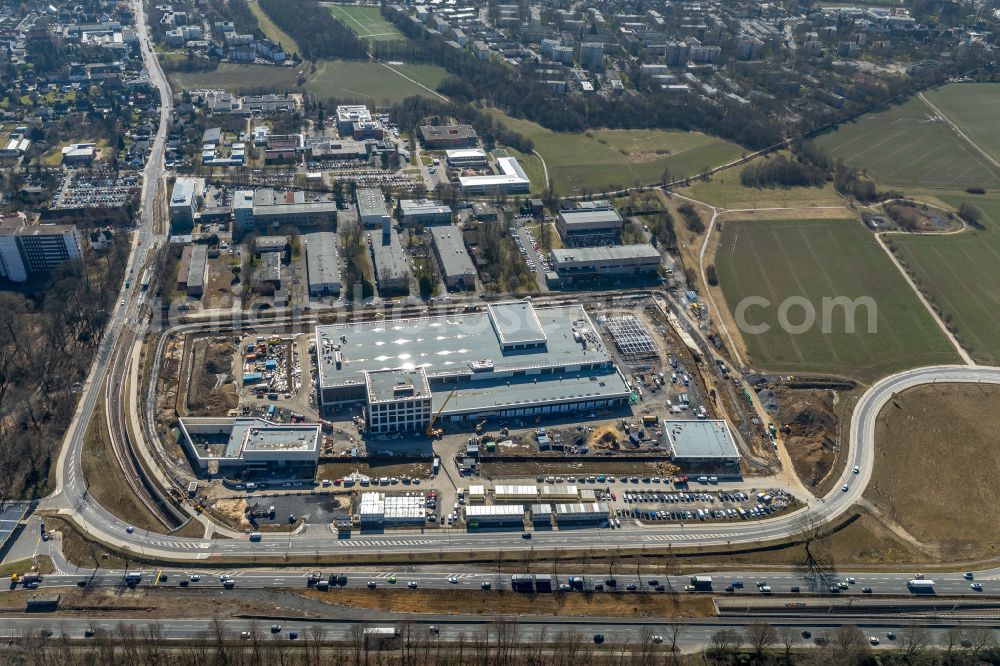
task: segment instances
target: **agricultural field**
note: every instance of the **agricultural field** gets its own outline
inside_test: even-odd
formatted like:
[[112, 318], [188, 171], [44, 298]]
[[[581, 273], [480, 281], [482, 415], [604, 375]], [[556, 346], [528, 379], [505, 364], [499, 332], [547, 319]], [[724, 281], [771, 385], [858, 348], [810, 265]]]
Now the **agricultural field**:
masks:
[[1000, 168], [992, 164], [960, 137], [917, 96], [883, 112], [865, 115], [817, 138], [816, 143], [830, 155], [866, 172], [884, 186], [963, 189], [970, 186], [994, 187], [1000, 178]]
[[554, 132], [530, 121], [514, 119], [492, 108], [489, 113], [511, 129], [531, 139], [544, 160], [557, 193], [564, 196], [578, 195], [588, 192], [593, 193], [634, 186], [637, 181], [646, 184], [658, 183], [668, 168], [672, 178], [695, 174], [708, 167], [717, 166], [738, 158], [743, 150], [739, 146], [701, 133], [658, 130], [618, 130], [598, 129], [580, 133], [564, 133]]
[[[853, 219], [815, 219], [811, 220], [776, 220], [730, 221], [724, 222], [715, 261], [727, 308], [736, 315], [741, 302], [750, 297], [766, 299], [768, 305], [755, 304], [744, 311], [746, 324], [770, 326], [769, 331], [740, 331], [750, 355], [749, 365], [758, 370], [794, 373], [830, 373], [869, 381], [904, 368], [957, 361], [957, 354], [901, 276], [861, 223]], [[792, 298], [807, 300], [816, 313], [813, 325], [800, 332], [784, 331], [778, 322], [781, 305]], [[827, 308], [824, 316], [823, 298], [872, 298], [874, 308], [856, 307], [854, 332], [849, 332], [844, 307]], [[800, 304], [789, 307], [785, 320], [794, 327], [806, 320], [806, 308]]]
[[1000, 118], [1000, 84], [992, 83], [953, 83], [924, 93], [925, 97], [964, 132], [970, 139], [996, 160], [1000, 161], [1000, 134], [996, 131], [998, 118]]
[[982, 211], [983, 230], [970, 230], [946, 236], [894, 235], [890, 237], [899, 257], [955, 330], [958, 338], [978, 363], [1000, 364], [1000, 328], [997, 324], [997, 304], [1000, 300], [1000, 272], [996, 269], [1000, 258], [1000, 196], [976, 197], [967, 196], [940, 197], [957, 208], [964, 200], [974, 204]]
[[[302, 89], [320, 98], [336, 98], [342, 100], [371, 100], [380, 105], [386, 100], [396, 102], [415, 95], [431, 96], [433, 89], [446, 75], [444, 69], [431, 65], [398, 65], [391, 68], [374, 62], [328, 61], [317, 62], [315, 73], [309, 74]], [[299, 68], [222, 63], [215, 71], [199, 72], [172, 72], [170, 78], [175, 89], [191, 90], [209, 88], [219, 88], [235, 91], [248, 89], [271, 88], [278, 91], [296, 90]]]
[[382, 41], [401, 40], [406, 38], [394, 25], [386, 20], [381, 14], [380, 8], [376, 6], [338, 5], [327, 5], [332, 15], [363, 39], [371, 41]]

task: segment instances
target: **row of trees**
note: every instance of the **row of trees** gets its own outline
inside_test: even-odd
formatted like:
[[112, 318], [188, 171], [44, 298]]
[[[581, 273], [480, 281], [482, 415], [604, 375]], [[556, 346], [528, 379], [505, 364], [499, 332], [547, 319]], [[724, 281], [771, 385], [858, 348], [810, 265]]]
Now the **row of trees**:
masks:
[[30, 629], [5, 645], [10, 662], [28, 665], [57, 663], [72, 666], [85, 664], [163, 666], [255, 665], [259, 666], [386, 665], [576, 666], [582, 664], [645, 666], [687, 663], [781, 665], [851, 666], [864, 664], [961, 666], [996, 662], [1000, 657], [992, 630], [989, 626], [953, 627], [944, 632], [940, 646], [932, 649], [932, 632], [925, 626], [910, 626], [898, 632], [897, 650], [880, 652], [876, 663], [866, 636], [856, 625], [842, 626], [806, 642], [799, 627], [755, 623], [714, 632], [701, 656], [682, 657], [678, 651], [690, 627], [685, 621], [666, 619], [659, 627], [644, 626], [626, 635], [609, 636], [606, 644], [595, 647], [591, 634], [572, 628], [554, 631], [544, 628], [527, 635], [518, 622], [500, 617], [471, 631], [443, 640], [425, 624], [405, 620], [397, 625], [398, 638], [393, 645], [366, 640], [364, 624], [351, 625], [337, 640], [323, 625], [311, 624], [293, 645], [279, 639], [252, 623], [243, 638], [237, 638], [220, 619], [211, 620], [202, 633], [181, 645], [166, 645], [162, 627], [154, 622], [144, 627], [121, 624], [113, 631], [99, 630], [84, 646], [62, 631], [47, 638], [42, 627]]
[[808, 163], [787, 159], [783, 154], [774, 158], [754, 163], [744, 168], [741, 173], [741, 183], [746, 187], [764, 188], [775, 187], [798, 187], [819, 186], [827, 181], [827, 170]]
[[327, 8], [308, 0], [260, 0], [260, 6], [283, 31], [294, 37], [303, 57], [312, 60], [323, 58], [339, 58], [360, 60], [367, 59], [367, 48], [364, 42], [352, 31], [339, 21], [335, 19]]

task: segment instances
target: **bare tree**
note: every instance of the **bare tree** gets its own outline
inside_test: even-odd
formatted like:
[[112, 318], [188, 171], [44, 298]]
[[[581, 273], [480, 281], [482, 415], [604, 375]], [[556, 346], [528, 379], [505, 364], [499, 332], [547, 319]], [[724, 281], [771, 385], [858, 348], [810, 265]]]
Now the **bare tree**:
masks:
[[759, 664], [764, 658], [764, 654], [772, 645], [778, 641], [778, 635], [773, 626], [769, 624], [760, 622], [755, 622], [745, 627], [743, 633], [745, 639], [753, 653], [754, 658]]
[[931, 633], [928, 627], [916, 624], [911, 624], [906, 627], [899, 633], [898, 640], [900, 646], [908, 656], [912, 658], [925, 649], [931, 642]]
[[678, 641], [681, 634], [686, 627], [686, 624], [678, 620], [674, 619], [665, 624], [666, 637], [670, 642], [670, 647], [672, 663], [678, 664]]
[[856, 663], [864, 656], [870, 653], [870, 646], [867, 638], [857, 625], [844, 625], [835, 629], [831, 637], [830, 644], [834, 649], [844, 659], [844, 663]]
[[978, 659], [986, 651], [996, 648], [997, 642], [992, 629], [990, 627], [978, 625], [969, 627], [966, 633], [966, 640], [969, 641], [974, 659]]
[[799, 634], [797, 630], [791, 627], [784, 626], [778, 630], [778, 638], [784, 648], [784, 659], [787, 664], [791, 665], [791, 651], [799, 641]]
[[710, 640], [710, 647], [707, 656], [717, 661], [728, 661], [732, 659], [742, 643], [742, 638], [740, 633], [734, 629], [728, 628], [713, 633]]

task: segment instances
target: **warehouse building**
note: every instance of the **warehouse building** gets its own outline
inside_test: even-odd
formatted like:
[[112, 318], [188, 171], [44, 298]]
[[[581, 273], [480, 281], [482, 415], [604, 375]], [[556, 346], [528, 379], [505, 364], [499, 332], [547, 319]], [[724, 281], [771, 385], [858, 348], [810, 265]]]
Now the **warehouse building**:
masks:
[[524, 508], [520, 506], [508, 505], [504, 506], [496, 505], [489, 506], [481, 505], [465, 506], [465, 518], [468, 529], [485, 528], [499, 528], [506, 527], [522, 529], [524, 521]]
[[468, 149], [450, 150], [446, 151], [446, 161], [448, 166], [454, 168], [488, 168], [488, 162], [487, 156], [484, 150], [476, 148], [472, 149]]
[[725, 420], [663, 420], [664, 446], [669, 451], [673, 462], [690, 465], [718, 467], [736, 471], [739, 467], [740, 456], [736, 443]]
[[169, 204], [169, 210], [171, 229], [173, 233], [189, 232], [194, 227], [194, 216], [198, 209], [199, 202], [204, 185], [204, 179], [178, 177], [174, 183]]
[[306, 202], [304, 191], [280, 191], [267, 188], [254, 190], [239, 190], [233, 196], [233, 212], [236, 229], [243, 232], [275, 230], [285, 225], [304, 227], [332, 226], [336, 223], [337, 207], [334, 201]]
[[245, 473], [260, 478], [314, 479], [319, 457], [321, 434], [320, 424], [276, 424], [264, 419], [249, 417], [191, 417], [179, 419], [181, 442], [195, 467], [210, 474], [236, 475]]
[[207, 245], [202, 244], [192, 245], [186, 283], [186, 293], [190, 296], [199, 298], [203, 295], [207, 271]]
[[657, 249], [648, 244], [594, 247], [579, 247], [555, 249], [550, 251], [550, 270], [551, 276], [547, 275], [550, 286], [569, 286], [577, 279], [586, 278], [621, 276], [642, 276], [655, 277], [658, 273], [661, 261], [661, 255]]
[[[442, 411], [437, 424], [494, 417], [523, 417], [592, 412], [627, 406], [632, 392], [613, 362], [582, 305], [575, 305], [536, 309], [528, 300], [490, 304], [484, 312], [360, 323], [326, 325], [316, 327], [317, 373], [321, 405], [332, 405], [356, 402], [391, 405], [372, 412], [372, 416], [403, 416], [419, 412], [428, 417], [415, 428], [426, 428], [430, 415]], [[413, 374], [395, 377], [391, 384], [377, 376], [379, 392], [368, 390], [369, 373], [401, 369]], [[409, 403], [423, 396], [425, 383], [432, 397], [429, 412]], [[389, 389], [398, 383], [403, 387], [399, 396], [390, 400]], [[372, 425], [398, 428], [400, 424], [387, 420]]]
[[411, 275], [406, 255], [402, 247], [398, 233], [395, 229], [389, 228], [388, 233], [375, 231], [368, 234], [368, 241], [372, 256], [375, 275], [380, 295], [409, 293]]
[[468, 125], [430, 126], [420, 126], [420, 135], [425, 147], [431, 150], [441, 150], [465, 148], [475, 148], [478, 144], [478, 138], [474, 129]]
[[471, 259], [465, 247], [461, 231], [455, 226], [449, 225], [431, 229], [434, 250], [441, 268], [445, 284], [448, 289], [461, 289], [466, 290], [475, 288], [476, 271]]
[[501, 157], [496, 159], [496, 167], [499, 174], [475, 176], [460, 176], [458, 180], [463, 193], [475, 195], [502, 193], [513, 194], [527, 194], [530, 190], [531, 184], [530, 180], [516, 159], [512, 157]]
[[370, 228], [387, 229], [391, 224], [391, 220], [382, 190], [378, 188], [359, 188], [356, 192], [358, 214], [360, 222], [364, 228]]
[[336, 234], [332, 232], [316, 232], [302, 236], [306, 254], [308, 288], [310, 296], [339, 295], [342, 285]]
[[564, 244], [568, 247], [603, 245], [613, 245], [619, 241], [623, 225], [623, 219], [608, 201], [596, 201], [594, 202], [582, 202], [577, 208], [560, 211], [557, 217], [556, 225]]
[[440, 202], [423, 199], [421, 200], [399, 200], [400, 223], [404, 226], [410, 227], [418, 225], [427, 226], [442, 224], [451, 224], [452, 218], [452, 211], [450, 207]]

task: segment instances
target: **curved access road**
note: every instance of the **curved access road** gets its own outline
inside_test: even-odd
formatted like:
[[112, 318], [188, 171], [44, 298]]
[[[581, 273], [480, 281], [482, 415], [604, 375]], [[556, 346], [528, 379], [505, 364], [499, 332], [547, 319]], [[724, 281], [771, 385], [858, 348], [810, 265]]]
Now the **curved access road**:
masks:
[[766, 520], [731, 523], [709, 523], [650, 525], [624, 523], [621, 529], [585, 529], [534, 533], [532, 540], [522, 539], [520, 532], [471, 532], [443, 529], [375, 534], [356, 534], [350, 539], [340, 539], [326, 526], [312, 525], [293, 535], [267, 535], [259, 542], [251, 542], [246, 538], [225, 540], [175, 537], [139, 530], [126, 534], [125, 525], [91, 501], [79, 503], [76, 512], [70, 512], [92, 537], [146, 556], [176, 561], [192, 561], [222, 558], [235, 563], [261, 557], [274, 560], [288, 556], [311, 556], [341, 553], [400, 553], [453, 551], [472, 552], [492, 552], [537, 549], [602, 549], [624, 547], [662, 547], [669, 543], [681, 547], [755, 543], [794, 536], [807, 526], [825, 523], [845, 513], [861, 497], [871, 477], [875, 458], [875, 427], [881, 410], [897, 393], [916, 386], [934, 383], [981, 383], [1000, 384], [1000, 368], [973, 366], [935, 366], [905, 371], [879, 381], [864, 393], [857, 405], [851, 423], [851, 457], [836, 487], [823, 498], [813, 499], [797, 511]]

